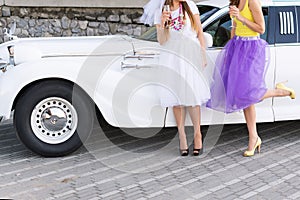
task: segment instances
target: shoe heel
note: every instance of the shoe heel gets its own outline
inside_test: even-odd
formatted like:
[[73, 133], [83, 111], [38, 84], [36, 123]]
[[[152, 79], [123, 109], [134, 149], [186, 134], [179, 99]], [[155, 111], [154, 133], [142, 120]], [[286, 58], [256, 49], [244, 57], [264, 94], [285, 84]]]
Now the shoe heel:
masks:
[[258, 137], [255, 145], [253, 149], [254, 150], [248, 150], [244, 152], [243, 156], [245, 157], [249, 157], [254, 156], [255, 152], [258, 151], [256, 152], [260, 153], [262, 141], [261, 141], [260, 137]]
[[262, 152], [261, 151], [261, 146], [260, 144], [257, 148], [258, 153]]

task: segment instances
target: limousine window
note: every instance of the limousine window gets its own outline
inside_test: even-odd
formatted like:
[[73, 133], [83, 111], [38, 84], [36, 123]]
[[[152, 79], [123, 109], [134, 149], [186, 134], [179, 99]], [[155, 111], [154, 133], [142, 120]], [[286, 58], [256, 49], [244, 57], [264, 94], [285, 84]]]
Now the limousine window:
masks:
[[197, 7], [199, 8], [198, 9], [200, 13], [201, 17], [201, 21], [202, 23], [208, 19], [208, 18], [219, 10], [219, 8], [213, 7], [211, 6], [201, 5]]
[[224, 47], [227, 42], [230, 38], [230, 33], [231, 27], [230, 29], [231, 24], [231, 20], [229, 15], [227, 14], [219, 18], [208, 26], [208, 27], [204, 29], [204, 31], [212, 35], [213, 39], [213, 47]]
[[[213, 47], [224, 47], [229, 40], [231, 36], [231, 19], [229, 15], [227, 13], [216, 20], [204, 29], [204, 31], [212, 35], [213, 39]], [[263, 8], [263, 12], [266, 25], [266, 29], [264, 34], [260, 36], [262, 37], [260, 38], [267, 40], [268, 26], [267, 27], [268, 21], [268, 8]]]

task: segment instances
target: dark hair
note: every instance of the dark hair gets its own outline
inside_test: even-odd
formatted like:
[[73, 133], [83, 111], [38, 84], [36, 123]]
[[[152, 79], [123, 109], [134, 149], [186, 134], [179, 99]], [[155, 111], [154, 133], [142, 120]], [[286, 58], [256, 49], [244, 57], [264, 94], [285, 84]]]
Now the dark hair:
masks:
[[[185, 1], [183, 2], [179, 2], [181, 3], [183, 8], [184, 20], [186, 20], [186, 13], [187, 13], [190, 19], [192, 28], [196, 31], [198, 32], [198, 27], [196, 22], [193, 16], [193, 14], [187, 2]], [[165, 5], [169, 5], [173, 7], [174, 6], [173, 4], [173, 0], [166, 0], [165, 3]]]
[[240, 2], [240, 0], [230, 0], [230, 5], [233, 5], [238, 6]]

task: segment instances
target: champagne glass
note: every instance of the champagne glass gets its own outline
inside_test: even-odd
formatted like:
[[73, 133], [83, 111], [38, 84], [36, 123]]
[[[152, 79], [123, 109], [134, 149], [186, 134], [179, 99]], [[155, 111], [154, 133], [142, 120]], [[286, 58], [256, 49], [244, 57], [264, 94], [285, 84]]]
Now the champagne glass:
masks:
[[170, 5], [164, 5], [164, 6], [163, 10], [167, 12], [170, 12]]
[[[164, 5], [163, 10], [165, 12], [170, 12], [171, 10], [170, 9], [170, 5]], [[169, 19], [167, 20], [166, 20], [164, 24], [165, 28], [169, 28], [170, 23], [170, 19]]]
[[[233, 28], [234, 26], [234, 16], [230, 15], [231, 21], [231, 26], [229, 27]], [[229, 8], [236, 6], [233, 4], [232, 5], [232, 1], [229, 5]]]

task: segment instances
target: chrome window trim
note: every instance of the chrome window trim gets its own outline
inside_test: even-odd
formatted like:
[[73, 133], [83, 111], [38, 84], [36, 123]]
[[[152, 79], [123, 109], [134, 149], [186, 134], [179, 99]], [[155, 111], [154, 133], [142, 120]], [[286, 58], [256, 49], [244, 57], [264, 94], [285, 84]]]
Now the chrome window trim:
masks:
[[290, 18], [291, 22], [290, 20], [291, 26], [291, 34], [295, 34], [294, 21], [293, 12], [290, 11]]
[[279, 12], [279, 16], [280, 30], [280, 34], [283, 35], [291, 35], [295, 34], [295, 22], [294, 18], [293, 13], [292, 11], [289, 11], [285, 12]]
[[300, 46], [300, 43], [277, 43], [276, 42], [275, 47], [280, 46], [278, 47], [285, 46]]
[[280, 26], [280, 34], [283, 35], [283, 16], [282, 12], [279, 12]]
[[289, 12], [287, 14], [286, 12], [287, 20], [287, 34], [291, 34], [291, 24]]
[[213, 22], [217, 19], [223, 16], [229, 12], [229, 8], [227, 7], [225, 7], [219, 10], [206, 20], [202, 23], [203, 29], [204, 29]]
[[283, 33], [286, 34], [287, 34], [287, 25], [286, 12], [283, 12]]

